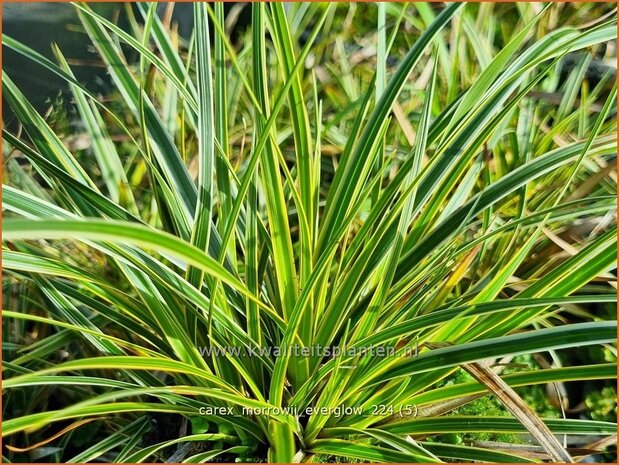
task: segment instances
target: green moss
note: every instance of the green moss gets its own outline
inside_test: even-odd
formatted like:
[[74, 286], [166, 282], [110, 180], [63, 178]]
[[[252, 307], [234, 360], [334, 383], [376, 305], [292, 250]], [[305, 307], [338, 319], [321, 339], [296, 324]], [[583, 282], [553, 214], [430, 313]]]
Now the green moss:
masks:
[[606, 387], [599, 391], [593, 391], [588, 394], [585, 401], [585, 404], [589, 410], [589, 415], [593, 420], [608, 421], [616, 422], [617, 418], [617, 393], [614, 387]]

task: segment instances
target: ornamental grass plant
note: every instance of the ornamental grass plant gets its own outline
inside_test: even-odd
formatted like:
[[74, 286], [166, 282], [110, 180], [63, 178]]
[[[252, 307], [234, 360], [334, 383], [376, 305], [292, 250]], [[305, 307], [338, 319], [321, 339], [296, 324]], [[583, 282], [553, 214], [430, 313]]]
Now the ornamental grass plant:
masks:
[[[2, 95], [14, 118], [3, 128], [3, 366], [3, 460], [55, 462], [415, 462], [569, 462], [592, 456], [612, 462], [616, 437], [616, 404], [605, 407], [604, 422], [577, 408], [567, 387], [587, 382], [610, 389], [616, 384], [616, 13], [612, 4], [339, 4], [269, 2], [248, 5], [249, 25], [232, 41], [223, 4], [194, 3], [192, 35], [183, 38], [155, 2], [126, 6], [127, 26], [98, 13], [95, 4], [75, 3], [80, 33], [109, 74], [111, 90], [103, 97], [73, 76], [76, 64], [52, 43], [53, 58], [5, 35], [2, 45], [61, 77], [68, 86], [69, 124], [63, 128], [33, 106], [9, 73], [3, 72]], [[533, 392], [544, 392], [541, 402], [558, 413], [545, 417], [530, 401]], [[590, 349], [604, 354], [596, 359], [581, 355]], [[77, 148], [69, 140], [78, 137], [86, 142]]]

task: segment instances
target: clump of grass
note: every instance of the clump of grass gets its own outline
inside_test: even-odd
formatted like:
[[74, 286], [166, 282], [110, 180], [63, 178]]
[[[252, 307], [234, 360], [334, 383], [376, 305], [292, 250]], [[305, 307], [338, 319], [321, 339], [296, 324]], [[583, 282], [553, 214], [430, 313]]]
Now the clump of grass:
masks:
[[[615, 218], [616, 89], [609, 74], [593, 83], [586, 77], [592, 57], [586, 54], [569, 70], [563, 65], [576, 53], [598, 50], [615, 37], [614, 15], [580, 28], [560, 27], [555, 18], [575, 13], [563, 6], [512, 5], [513, 28], [499, 5], [381, 5], [377, 10], [376, 35], [352, 44], [355, 5], [252, 3], [251, 28], [235, 47], [225, 33], [223, 5], [194, 4], [195, 32], [186, 44], [156, 15], [156, 4], [137, 4], [141, 24], [132, 18], [129, 33], [94, 12], [87, 4], [75, 4], [84, 29], [112, 77], [123, 111], [116, 111], [77, 81], [60, 49], [54, 63], [6, 36], [4, 43], [67, 80], [91, 147], [69, 151], [61, 136], [35, 111], [9, 76], [3, 75], [3, 93], [24, 131], [2, 131], [9, 175], [3, 190], [4, 334], [8, 334], [3, 378], [5, 417], [3, 428], [11, 458], [45, 454], [59, 462], [113, 461], [126, 463], [173, 459], [192, 463], [226, 460], [285, 462], [318, 459], [388, 462], [527, 461], [531, 450], [436, 441], [450, 434], [532, 435], [541, 445], [537, 457], [561, 462], [573, 459], [555, 434], [614, 435], [617, 425], [604, 421], [539, 418], [512, 387], [616, 377], [615, 363], [501, 370], [515, 355], [548, 352], [559, 361], [565, 348], [612, 344], [616, 339], [616, 322], [587, 313], [591, 305], [615, 302]], [[71, 440], [87, 421], [101, 422], [100, 432], [76, 449]], [[152, 417], [176, 415], [178, 434], [160, 432]], [[499, 416], [483, 402], [466, 406], [487, 394], [503, 407]], [[138, 53], [137, 63], [128, 63], [122, 51], [127, 47]], [[324, 348], [353, 350], [337, 357], [325, 355]], [[146, 431], [155, 429], [149, 444], [141, 440]], [[29, 167], [14, 162], [13, 155], [27, 160]], [[473, 378], [453, 378], [464, 370]], [[349, 407], [347, 415], [328, 413]]]

